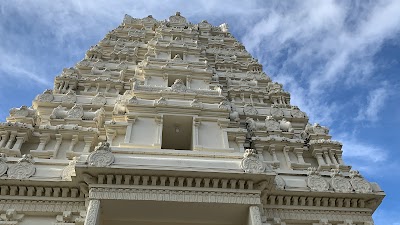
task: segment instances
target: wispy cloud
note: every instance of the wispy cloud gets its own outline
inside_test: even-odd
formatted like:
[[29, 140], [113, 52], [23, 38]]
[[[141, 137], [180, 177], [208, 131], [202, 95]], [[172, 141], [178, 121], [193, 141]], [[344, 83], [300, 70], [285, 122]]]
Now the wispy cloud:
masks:
[[382, 110], [385, 103], [390, 94], [391, 91], [387, 84], [385, 84], [381, 87], [371, 91], [368, 96], [367, 100], [367, 104], [359, 109], [358, 115], [355, 119], [359, 121], [366, 120], [366, 121], [375, 122], [379, 119], [379, 112]]

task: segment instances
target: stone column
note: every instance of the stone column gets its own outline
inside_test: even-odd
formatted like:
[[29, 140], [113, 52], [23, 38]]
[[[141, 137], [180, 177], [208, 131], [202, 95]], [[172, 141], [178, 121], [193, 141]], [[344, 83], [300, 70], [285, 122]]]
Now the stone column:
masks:
[[23, 134], [19, 133], [16, 138], [16, 141], [12, 149], [15, 150], [20, 150], [20, 149], [22, 145], [26, 140], [27, 139], [27, 135], [25, 134]]
[[9, 138], [7, 143], [5, 147], [6, 149], [10, 149], [12, 144], [15, 139], [17, 135], [17, 132], [16, 131], [12, 131]]
[[258, 206], [251, 206], [249, 207], [249, 211], [248, 224], [246, 225], [262, 225], [262, 223], [260, 211]]
[[157, 116], [156, 115], [155, 119], [157, 126], [157, 130], [155, 138], [155, 146], [157, 146], [161, 147], [162, 139], [163, 120], [163, 116], [161, 115]]
[[62, 136], [63, 135], [59, 134], [54, 135], [56, 136], [56, 145], [55, 143], [53, 158], [56, 158], [57, 155], [62, 141]]
[[85, 153], [86, 153], [90, 152], [90, 149], [93, 143], [94, 137], [88, 136], [84, 136], [84, 139], [83, 137], [85, 144], [83, 151]]
[[297, 157], [298, 163], [303, 164], [305, 163], [303, 156], [303, 154], [302, 156], [304, 150], [302, 149], [304, 148], [294, 148], [294, 153], [295, 153]]
[[78, 142], [79, 141], [78, 139], [78, 135], [72, 135], [71, 142], [68, 150], [69, 152], [73, 152], [75, 146]]
[[87, 213], [85, 220], [84, 225], [99, 225], [100, 223], [100, 218], [99, 220], [100, 212], [100, 200], [94, 199], [93, 199], [89, 201], [89, 203]]
[[246, 151], [245, 150], [244, 145], [245, 141], [245, 137], [239, 136], [240, 137], [236, 137], [235, 139], [239, 147], [239, 151], [242, 152]]
[[7, 142], [10, 135], [9, 134], [7, 131], [5, 131], [1, 133], [1, 135], [0, 148], [5, 146]]
[[319, 166], [323, 165], [327, 165], [326, 164], [323, 158], [323, 154], [322, 151], [318, 150], [314, 150], [315, 152], [314, 151], [314, 156], [315, 156], [318, 162]]
[[333, 164], [337, 165], [338, 163], [335, 157], [335, 150], [331, 149], [329, 151], [329, 155]]
[[50, 134], [43, 134], [39, 136], [40, 143], [39, 144], [36, 150], [37, 151], [42, 151], [44, 150], [46, 145], [50, 139]]
[[277, 157], [275, 149], [275, 145], [271, 145], [269, 149], [271, 155], [273, 160], [271, 160], [275, 162], [279, 161], [277, 158]]
[[194, 117], [193, 120], [193, 135], [192, 139], [193, 147], [194, 149], [194, 147], [199, 145], [198, 136], [199, 138], [199, 127], [201, 123], [201, 121], [197, 118]]
[[111, 146], [113, 145], [113, 141], [117, 134], [117, 131], [113, 129], [108, 129], [106, 132], [107, 141], [110, 145]]

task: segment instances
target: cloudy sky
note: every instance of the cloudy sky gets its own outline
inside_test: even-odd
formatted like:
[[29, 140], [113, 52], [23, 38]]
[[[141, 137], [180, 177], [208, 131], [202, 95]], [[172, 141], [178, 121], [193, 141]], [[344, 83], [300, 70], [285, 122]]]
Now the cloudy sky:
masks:
[[9, 108], [30, 105], [33, 98], [47, 88], [52, 88], [53, 80], [65, 67], [70, 67], [83, 58], [87, 49], [102, 39], [106, 33], [120, 24], [125, 13], [138, 18], [142, 18], [150, 14], [157, 19], [163, 20], [179, 11], [193, 23], [197, 23], [204, 19], [215, 25], [226, 22], [230, 25], [230, 30], [263, 65], [265, 70], [274, 80], [284, 84], [284, 88], [290, 92], [292, 97], [292, 104], [297, 105], [309, 115], [311, 121], [330, 127], [333, 138], [344, 143], [344, 153], [346, 162], [359, 170], [370, 181], [378, 182], [388, 195], [374, 216], [377, 225], [400, 225], [400, 198], [397, 188], [400, 184], [400, 173], [396, 173], [400, 165], [400, 135], [397, 129], [400, 125], [400, 0], [388, 1], [381, 0], [369, 1], [270, 1], [162, 1], [156, 0], [136, 1], [110, 1], [106, 0], [90, 1], [39, 1], [1, 0], [0, 8], [0, 121], [4, 121]]

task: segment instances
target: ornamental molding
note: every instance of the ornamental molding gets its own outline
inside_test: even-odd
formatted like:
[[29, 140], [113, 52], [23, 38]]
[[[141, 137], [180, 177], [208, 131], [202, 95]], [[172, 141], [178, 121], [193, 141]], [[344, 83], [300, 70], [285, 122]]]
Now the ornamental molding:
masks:
[[88, 156], [87, 162], [90, 166], [101, 167], [106, 167], [112, 165], [115, 159], [115, 158], [111, 150], [110, 145], [108, 142], [100, 142], [99, 144], [91, 154], [90, 152], [89, 158]]
[[372, 188], [369, 182], [364, 179], [357, 170], [351, 170], [350, 173], [350, 182], [353, 188], [356, 193], [372, 193]]
[[240, 165], [241, 169], [243, 169], [245, 173], [262, 173], [264, 172], [266, 168], [264, 164], [259, 158], [257, 154], [256, 150], [252, 149], [246, 149], [244, 154], [244, 158], [241, 161]]
[[85, 203], [83, 199], [80, 201], [68, 201], [40, 200], [36, 201], [26, 200], [0, 200], [0, 211], [4, 212], [9, 209], [13, 209], [20, 213], [35, 212], [33, 213], [44, 212], [61, 212], [65, 211], [78, 212], [86, 210]]
[[20, 214], [14, 209], [10, 208], [6, 210], [4, 214], [0, 214], [0, 224], [5, 225], [13, 225], [18, 224], [18, 222], [22, 221], [23, 217], [24, 219], [24, 214]]
[[329, 190], [329, 184], [320, 174], [315, 167], [309, 167], [308, 170], [307, 185], [311, 190], [312, 191], [324, 192]]
[[17, 163], [10, 166], [7, 172], [8, 178], [19, 179], [26, 179], [34, 175], [36, 171], [36, 167], [34, 166], [34, 162], [33, 157], [29, 154], [24, 154], [21, 159], [19, 159]]
[[184, 202], [218, 203], [243, 204], [251, 204], [256, 205], [261, 204], [260, 199], [260, 193], [249, 193], [227, 192], [202, 191], [184, 190], [176, 190], [154, 189], [121, 188], [103, 188], [91, 187], [90, 189], [89, 198], [98, 199], [129, 200], [140, 200], [161, 201]]
[[276, 175], [274, 180], [275, 186], [276, 189], [281, 190], [285, 189], [286, 184], [284, 180], [280, 175]]
[[331, 185], [335, 192], [349, 193], [352, 192], [352, 188], [351, 184], [349, 180], [345, 178], [339, 169], [332, 169], [331, 172]]
[[265, 211], [265, 215], [268, 219], [279, 218], [282, 220], [313, 220], [318, 223], [322, 218], [326, 219], [329, 221], [339, 221], [352, 220], [355, 222], [365, 223], [372, 222], [371, 212], [362, 212], [358, 211], [354, 212], [345, 211], [325, 210], [318, 210], [296, 209], [278, 209], [267, 208]]
[[244, 109], [243, 110], [245, 115], [257, 115], [258, 113], [257, 109], [254, 106], [249, 104], [245, 104], [244, 107]]

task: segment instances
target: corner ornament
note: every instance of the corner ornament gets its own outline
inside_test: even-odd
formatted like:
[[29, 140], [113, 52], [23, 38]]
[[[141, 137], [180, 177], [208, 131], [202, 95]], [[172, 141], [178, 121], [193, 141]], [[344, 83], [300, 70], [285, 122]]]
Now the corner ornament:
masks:
[[356, 193], [371, 193], [372, 191], [372, 189], [370, 183], [363, 178], [357, 170], [351, 170], [350, 173], [350, 182], [352, 186]]
[[90, 166], [102, 167], [106, 167], [112, 165], [115, 159], [115, 158], [111, 151], [110, 144], [106, 142], [100, 142], [98, 146], [95, 149], [89, 156], [87, 161]]
[[29, 154], [24, 154], [22, 157], [17, 163], [10, 166], [7, 172], [7, 174], [9, 178], [20, 179], [26, 179], [30, 177], [35, 174], [36, 170], [34, 163], [33, 157]]
[[264, 164], [263, 163], [258, 157], [255, 149], [246, 149], [244, 154], [244, 158], [241, 161], [240, 165], [241, 169], [243, 169], [245, 173], [263, 173], [265, 170], [266, 169]]

